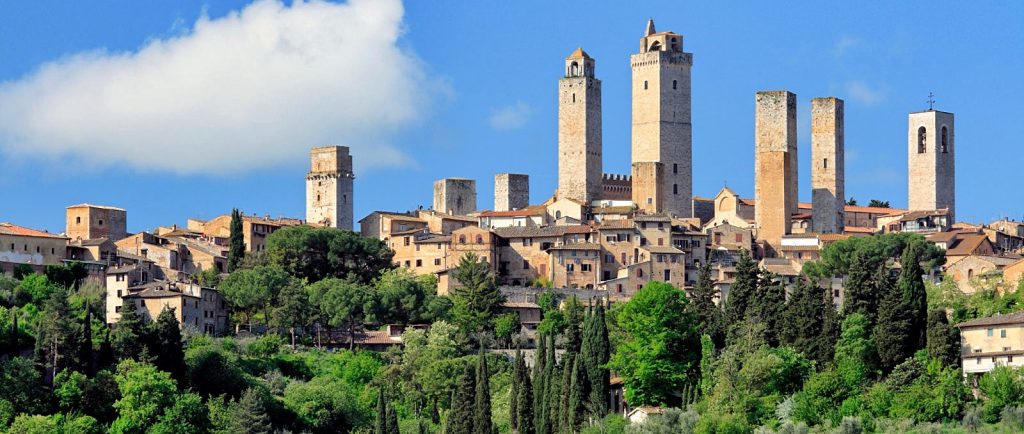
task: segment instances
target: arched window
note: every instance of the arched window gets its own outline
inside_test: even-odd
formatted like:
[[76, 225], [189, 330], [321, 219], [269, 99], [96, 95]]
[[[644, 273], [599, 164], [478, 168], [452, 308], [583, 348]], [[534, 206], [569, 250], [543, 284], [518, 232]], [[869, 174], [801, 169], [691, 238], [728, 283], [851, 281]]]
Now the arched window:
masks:
[[643, 272], [641, 268], [637, 268], [637, 277], [643, 277]]
[[947, 127], [943, 126], [941, 129], [941, 153], [948, 153], [948, 134]]
[[677, 80], [673, 80], [672, 85], [672, 89], [675, 90], [677, 89]]
[[466, 243], [466, 239], [465, 235], [460, 235], [459, 238], [459, 242], [460, 244], [464, 244]]
[[922, 126], [918, 130], [918, 153], [925, 153], [927, 144], [926, 141], [926, 128]]
[[579, 66], [577, 62], [573, 61], [570, 65], [569, 72], [569, 76], [577, 76], [578, 74]]
[[644, 83], [644, 90], [647, 90], [648, 88], [648, 81], [645, 80]]
[[659, 41], [656, 41], [652, 43], [649, 49], [649, 51], [659, 51], [661, 50], [661, 46]]
[[970, 279], [973, 278], [973, 269], [968, 269], [967, 275], [969, 280]]
[[483, 239], [482, 235], [477, 235], [476, 238], [476, 244], [483, 244]]
[[556, 211], [555, 215], [556, 219], [561, 219], [562, 215], [562, 212], [560, 210], [556, 210]]
[[81, 224], [81, 217], [79, 216], [77, 217], [76, 218], [76, 224]]

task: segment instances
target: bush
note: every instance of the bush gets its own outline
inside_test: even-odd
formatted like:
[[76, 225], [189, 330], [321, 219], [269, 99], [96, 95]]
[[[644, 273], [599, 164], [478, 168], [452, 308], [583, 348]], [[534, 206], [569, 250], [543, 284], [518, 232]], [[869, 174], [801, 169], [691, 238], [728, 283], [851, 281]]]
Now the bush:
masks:
[[982, 408], [978, 407], [972, 407], [966, 411], [961, 423], [968, 432], [976, 432], [983, 424], [983, 418], [984, 412]]
[[268, 334], [252, 340], [248, 344], [246, 347], [247, 354], [252, 357], [263, 358], [268, 358], [277, 354], [280, 352], [282, 346], [286, 344], [284, 337], [276, 334]]
[[1024, 432], [1024, 407], [1008, 406], [1003, 408], [1000, 419], [1002, 424], [1015, 431], [1020, 432]]
[[585, 427], [581, 430], [580, 434], [622, 434], [627, 431], [628, 421], [622, 415], [616, 414], [609, 414], [597, 423], [593, 425]]
[[843, 418], [838, 431], [842, 434], [861, 434], [864, 432], [863, 423], [859, 417], [852, 417], [848, 416]]

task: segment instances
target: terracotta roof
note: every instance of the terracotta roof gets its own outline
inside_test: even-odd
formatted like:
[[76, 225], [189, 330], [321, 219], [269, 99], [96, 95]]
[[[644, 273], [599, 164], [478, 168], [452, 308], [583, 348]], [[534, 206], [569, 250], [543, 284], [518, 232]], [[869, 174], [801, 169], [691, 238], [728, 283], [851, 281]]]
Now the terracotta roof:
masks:
[[538, 304], [530, 302], [520, 302], [506, 301], [500, 304], [501, 307], [510, 308], [533, 309], [540, 309], [540, 306]]
[[[368, 330], [366, 331], [356, 332], [354, 335], [355, 339], [354, 340], [355, 345], [401, 345], [402, 341], [391, 337], [387, 330], [381, 330], [377, 331], [373, 330]], [[341, 337], [342, 343], [349, 343], [349, 337], [348, 333], [344, 333]]]
[[594, 214], [630, 214], [634, 212], [634, 208], [630, 206], [608, 206], [606, 207], [602, 207], [594, 208], [590, 211]]
[[960, 328], [975, 327], [996, 325], [1017, 324], [1024, 324], [1024, 311], [1021, 311], [1013, 313], [982, 318], [964, 322], [956, 325]]
[[7, 222], [3, 223], [0, 223], [0, 234], [7, 235], [37, 237], [46, 238], [67, 239], [67, 237], [60, 235], [20, 226]]
[[868, 227], [846, 226], [844, 229], [844, 233], [867, 234], [874, 234], [878, 229]]
[[987, 237], [983, 234], [965, 234], [956, 238], [956, 242], [946, 250], [946, 256], [961, 256], [973, 254], [983, 243], [988, 242]]
[[831, 242], [845, 240], [850, 238], [850, 235], [838, 234], [833, 234], [819, 234], [818, 239], [823, 242]]
[[684, 252], [672, 246], [662, 246], [647, 245], [639, 248], [645, 250], [651, 253], [658, 254], [684, 254]]
[[662, 214], [638, 214], [634, 216], [634, 221], [643, 221], [666, 222], [671, 222], [671, 218], [669, 216]]
[[498, 236], [504, 238], [551, 237], [558, 237], [563, 236], [566, 232], [567, 226], [528, 227], [517, 226], [511, 227], [497, 228], [493, 229], [493, 233]]
[[567, 226], [565, 234], [584, 234], [591, 233], [595, 230], [593, 227], [586, 225], [577, 225], [573, 226]]
[[938, 210], [930, 210], [914, 211], [905, 213], [900, 219], [900, 221], [913, 221], [922, 218], [938, 216], [945, 216], [949, 214], [949, 211], [946, 209], [940, 209]]
[[590, 58], [590, 57], [582, 48], [578, 48], [572, 52], [567, 58], [568, 59], [579, 58]]
[[634, 229], [635, 225], [633, 221], [629, 219], [622, 219], [618, 220], [608, 220], [602, 221], [598, 227], [599, 230], [606, 229]]
[[545, 215], [545, 208], [542, 206], [532, 206], [523, 209], [506, 211], [484, 211], [480, 213], [480, 217], [523, 217]]
[[931, 234], [925, 237], [927, 241], [939, 243], [943, 243], [951, 241], [957, 238], [961, 233], [953, 231], [948, 231], [944, 232], [939, 232]]
[[548, 250], [601, 250], [601, 245], [594, 243], [572, 243], [553, 247]]
[[478, 221], [478, 217], [459, 215], [446, 214], [438, 213], [439, 217], [443, 220], [454, 220], [468, 222], [474, 222], [474, 223]]
[[132, 271], [136, 269], [138, 265], [124, 265], [126, 266], [114, 267], [108, 268], [105, 273], [109, 275], [114, 274], [124, 274]]
[[92, 208], [112, 210], [119, 211], [125, 211], [125, 209], [114, 207], [108, 206], [96, 205], [85, 203], [73, 205], [66, 207], [67, 209], [87, 207]]
[[794, 219], [801, 220], [813, 218], [811, 213], [796, 213], [791, 215], [791, 218]]

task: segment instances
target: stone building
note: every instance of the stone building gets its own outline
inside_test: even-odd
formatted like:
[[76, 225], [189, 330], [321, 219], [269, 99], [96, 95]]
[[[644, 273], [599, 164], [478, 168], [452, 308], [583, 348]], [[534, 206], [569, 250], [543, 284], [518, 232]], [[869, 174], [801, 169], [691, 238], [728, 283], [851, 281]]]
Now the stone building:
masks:
[[1018, 367], [1024, 365], [1024, 312], [1013, 313], [978, 319], [958, 324], [961, 340], [961, 363], [965, 378], [976, 388], [979, 377], [998, 366]]
[[462, 178], [447, 178], [435, 181], [433, 195], [433, 210], [442, 213], [456, 215], [465, 215], [476, 211], [477, 207], [476, 201], [477, 197], [475, 180]]
[[311, 168], [306, 177], [306, 219], [309, 224], [352, 230], [353, 226], [353, 183], [354, 179], [352, 157], [349, 153], [349, 148], [344, 146], [327, 146], [312, 148], [311, 153]]
[[[691, 114], [691, 77], [692, 53], [683, 52], [683, 35], [671, 32], [655, 32], [653, 20], [649, 20], [641, 41], [639, 53], [631, 55], [632, 79], [632, 129], [633, 199], [638, 204], [647, 204], [650, 191], [638, 191], [635, 185], [649, 185], [653, 182], [660, 183], [660, 192], [663, 198], [655, 212], [664, 212], [675, 217], [691, 217], [692, 176], [691, 157], [692, 137]], [[648, 166], [642, 166], [639, 172], [637, 163], [661, 163], [661, 170], [653, 170]], [[654, 177], [661, 175], [660, 179], [650, 180], [638, 179], [638, 175]]]
[[663, 179], [665, 174], [664, 165], [660, 162], [633, 162], [632, 167], [633, 174], [632, 193], [634, 202], [638, 208], [646, 213], [655, 214], [660, 213], [664, 208], [665, 195]]
[[924, 112], [910, 113], [908, 117], [908, 210], [913, 211], [924, 211], [942, 209], [948, 209], [950, 222], [955, 221], [955, 199], [954, 114], [946, 112], [929, 110]]
[[796, 111], [796, 95], [787, 91], [759, 91], [756, 95], [755, 126], [755, 199], [757, 203], [755, 210], [755, 222], [758, 239], [766, 242], [772, 246], [777, 246], [782, 236], [790, 232], [790, 217], [798, 210]]
[[46, 265], [59, 265], [65, 257], [68, 241], [68, 237], [20, 226], [5, 222], [0, 224], [0, 273], [13, 271], [14, 267], [23, 264], [31, 266], [35, 271], [42, 271]]
[[[302, 221], [294, 218], [280, 217], [272, 218], [268, 215], [261, 216], [241, 214], [242, 230], [244, 244], [247, 252], [265, 251], [266, 238], [272, 233], [284, 227], [300, 225]], [[230, 236], [231, 214], [224, 214], [205, 221], [193, 218], [188, 219], [186, 230], [201, 235], [213, 244], [226, 245]]]
[[594, 77], [595, 61], [579, 47], [566, 58], [564, 76], [559, 81], [558, 150], [558, 197], [576, 200], [586, 204], [598, 199], [602, 192], [602, 136], [601, 113], [601, 81]]
[[116, 241], [127, 236], [126, 224], [127, 218], [125, 209], [83, 203], [66, 207], [66, 229], [65, 233], [72, 241], [105, 238]]
[[814, 98], [811, 102], [811, 159], [812, 173], [811, 177], [812, 189], [812, 228], [815, 233], [842, 233], [844, 228], [845, 183], [844, 162], [844, 101], [834, 97]]
[[509, 211], [523, 209], [529, 206], [529, 177], [525, 174], [519, 174], [503, 173], [495, 175], [494, 186], [494, 211]]

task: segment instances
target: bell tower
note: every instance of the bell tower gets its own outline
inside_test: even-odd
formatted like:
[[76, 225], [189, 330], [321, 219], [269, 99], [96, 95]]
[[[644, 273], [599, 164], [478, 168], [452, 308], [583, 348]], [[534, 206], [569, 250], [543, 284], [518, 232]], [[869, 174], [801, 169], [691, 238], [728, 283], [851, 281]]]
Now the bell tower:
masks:
[[311, 149], [311, 168], [306, 178], [306, 219], [308, 224], [352, 230], [353, 224], [353, 186], [352, 157], [349, 153], [349, 148], [344, 146], [326, 146]]
[[602, 136], [601, 113], [601, 81], [595, 78], [595, 61], [582, 48], [578, 48], [565, 59], [564, 76], [559, 81], [558, 152], [558, 194], [560, 198], [572, 199], [588, 205], [599, 198], [602, 188]]
[[[633, 201], [648, 211], [662, 212], [681, 217], [690, 217], [692, 213], [692, 163], [691, 78], [692, 54], [683, 51], [683, 35], [671, 32], [656, 32], [653, 20], [649, 20], [640, 43], [639, 53], [631, 55], [632, 79], [632, 145], [633, 181], [646, 186], [659, 185], [654, 191], [660, 192], [660, 200], [651, 201], [650, 189], [634, 189]], [[650, 164], [637, 167], [639, 163], [661, 163], [661, 170], [650, 170]], [[642, 179], [656, 175], [661, 179]], [[646, 209], [653, 203], [656, 209]]]
[[926, 210], [949, 209], [949, 222], [955, 222], [955, 165], [954, 114], [932, 109], [922, 112], [910, 113], [908, 119], [908, 210]]

